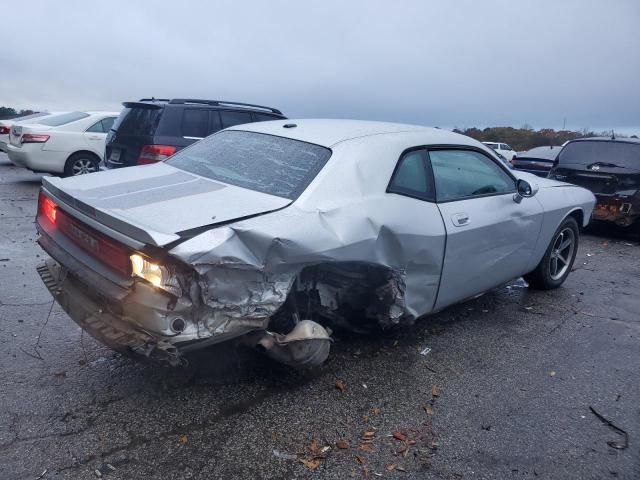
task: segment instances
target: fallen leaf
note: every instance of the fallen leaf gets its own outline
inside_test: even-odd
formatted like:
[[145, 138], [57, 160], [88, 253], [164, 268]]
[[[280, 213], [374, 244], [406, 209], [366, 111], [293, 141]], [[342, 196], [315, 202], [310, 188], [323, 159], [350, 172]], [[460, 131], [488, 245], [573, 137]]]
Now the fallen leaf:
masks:
[[317, 458], [314, 458], [310, 459], [300, 459], [301, 463], [306, 467], [310, 469], [316, 469], [320, 466], [321, 462], [321, 459]]
[[372, 445], [369, 443], [363, 443], [358, 447], [363, 451], [369, 451], [369, 452], [373, 451]]
[[57, 378], [65, 378], [66, 376], [66, 371], [62, 370], [60, 371], [54, 372], [54, 376]]
[[336, 443], [336, 447], [340, 449], [347, 449], [349, 448], [349, 444], [346, 440], [342, 439], [339, 439]]
[[439, 388], [435, 385], [433, 385], [431, 391], [432, 395], [434, 398], [439, 397], [440, 393]]
[[427, 415], [433, 415], [433, 410], [431, 406], [432, 405], [425, 405], [423, 408], [425, 411]]
[[186, 435], [181, 435], [179, 438], [180, 442], [183, 444], [187, 444], [188, 440], [188, 436]]
[[342, 392], [344, 392], [346, 390], [347, 386], [346, 382], [343, 380], [337, 380], [335, 383], [335, 387], [341, 391]]
[[407, 440], [407, 436], [403, 433], [399, 431], [395, 431], [397, 432], [393, 432], [392, 436], [398, 440], [403, 441], [403, 442]]
[[315, 454], [319, 452], [320, 448], [320, 446], [317, 439], [315, 438], [313, 438], [310, 445], [309, 446], [309, 450], [313, 453]]
[[384, 468], [389, 471], [395, 470], [398, 466], [397, 464], [389, 464]]
[[372, 412], [376, 415], [377, 415], [381, 413], [381, 409], [377, 407], [376, 407], [372, 409]]
[[365, 438], [371, 438], [375, 437], [376, 433], [375, 431], [371, 430], [372, 431], [367, 431], [363, 432], [362, 437]]
[[355, 460], [361, 465], [364, 464], [364, 459], [360, 456], [356, 455], [355, 457], [354, 455]]

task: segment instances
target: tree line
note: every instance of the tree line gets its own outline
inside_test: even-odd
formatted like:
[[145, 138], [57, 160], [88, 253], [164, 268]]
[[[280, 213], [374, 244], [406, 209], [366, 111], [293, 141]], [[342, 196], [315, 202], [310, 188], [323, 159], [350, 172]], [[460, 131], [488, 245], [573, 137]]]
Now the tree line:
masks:
[[37, 112], [29, 109], [25, 110], [17, 110], [10, 107], [0, 106], [0, 120], [7, 119], [12, 119], [18, 117], [32, 114]]
[[[526, 125], [521, 128], [505, 127], [492, 127], [481, 129], [473, 127], [463, 129], [455, 128], [454, 132], [469, 136], [480, 141], [491, 141], [507, 143], [516, 151], [525, 151], [535, 147], [544, 146], [559, 146], [569, 140], [579, 138], [599, 136], [608, 137], [612, 135], [613, 131], [596, 132], [586, 129], [580, 131], [566, 130], [557, 130], [547, 128], [536, 130]], [[622, 135], [614, 134], [617, 137], [625, 137]]]

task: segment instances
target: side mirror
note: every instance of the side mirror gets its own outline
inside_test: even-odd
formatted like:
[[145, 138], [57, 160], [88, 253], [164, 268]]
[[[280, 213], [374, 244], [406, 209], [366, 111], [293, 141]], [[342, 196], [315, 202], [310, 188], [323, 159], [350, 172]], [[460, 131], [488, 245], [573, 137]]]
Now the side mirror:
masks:
[[527, 181], [523, 179], [518, 179], [516, 185], [516, 192], [514, 195], [513, 199], [516, 203], [520, 203], [523, 198], [527, 198], [532, 197], [538, 192], [539, 188], [537, 184], [531, 184]]

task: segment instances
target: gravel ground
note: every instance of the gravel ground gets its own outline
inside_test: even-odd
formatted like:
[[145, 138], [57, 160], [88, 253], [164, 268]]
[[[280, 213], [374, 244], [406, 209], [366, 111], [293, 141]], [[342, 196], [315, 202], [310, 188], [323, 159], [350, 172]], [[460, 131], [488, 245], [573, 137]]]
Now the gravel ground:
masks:
[[[640, 250], [638, 235], [601, 228], [585, 232], [573, 272], [561, 290], [538, 293], [518, 286], [504, 287], [420, 321], [414, 327], [373, 338], [338, 338], [325, 368], [307, 376], [278, 365], [253, 352], [223, 346], [197, 355], [189, 368], [174, 370], [141, 365], [112, 353], [84, 334], [53, 301], [34, 270], [44, 255], [35, 242], [34, 216], [40, 177], [13, 166], [0, 154], [0, 372], [0, 479], [147, 479], [344, 478], [497, 479], [639, 479], [640, 475]], [[624, 436], [602, 423], [590, 407], [628, 433], [628, 447], [624, 448]]]

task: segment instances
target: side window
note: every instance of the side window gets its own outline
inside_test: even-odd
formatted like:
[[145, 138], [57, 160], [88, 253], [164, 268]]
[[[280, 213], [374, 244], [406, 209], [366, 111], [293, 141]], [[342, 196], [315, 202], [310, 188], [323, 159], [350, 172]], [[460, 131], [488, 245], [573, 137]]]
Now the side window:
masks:
[[486, 156], [478, 152], [469, 150], [430, 150], [429, 155], [434, 177], [437, 201], [447, 201], [491, 194], [501, 194], [515, 191], [515, 181], [493, 161]]
[[426, 152], [423, 150], [415, 150], [406, 153], [402, 156], [398, 164], [388, 187], [388, 192], [396, 193], [429, 200], [433, 200], [433, 184], [431, 176], [426, 164]]
[[507, 144], [503, 144], [503, 149], [506, 150], [512, 150], [512, 148]]
[[182, 136], [187, 137], [203, 138], [207, 136], [209, 121], [209, 111], [206, 109], [184, 109], [182, 120]]
[[86, 132], [97, 133], [104, 133], [103, 127], [102, 125], [102, 121], [98, 121], [89, 127], [86, 131]]
[[108, 133], [112, 127], [117, 117], [109, 117], [102, 120], [102, 125], [103, 131], [104, 133]]
[[230, 111], [221, 111], [220, 114], [221, 116], [222, 128], [225, 128], [240, 124], [251, 123], [252, 121], [250, 112]]
[[257, 122], [264, 121], [270, 121], [279, 119], [279, 118], [272, 115], [260, 113], [253, 113], [253, 121]]

